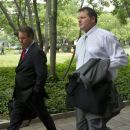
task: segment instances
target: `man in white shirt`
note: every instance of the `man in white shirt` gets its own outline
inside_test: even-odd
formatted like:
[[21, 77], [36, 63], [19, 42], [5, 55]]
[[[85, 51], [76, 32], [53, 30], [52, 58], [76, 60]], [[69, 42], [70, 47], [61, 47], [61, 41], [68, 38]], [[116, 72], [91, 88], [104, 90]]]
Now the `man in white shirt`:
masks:
[[[120, 67], [126, 64], [127, 64], [128, 60], [127, 56], [114, 35], [110, 32], [96, 27], [97, 21], [97, 13], [92, 9], [88, 7], [84, 7], [79, 10], [79, 14], [78, 19], [80, 29], [86, 33], [78, 40], [78, 41], [76, 45], [76, 50], [77, 62], [76, 69], [77, 69], [87, 62], [89, 59], [94, 58], [106, 59], [110, 59], [110, 65], [109, 70], [110, 74], [109, 78], [112, 79], [115, 77], [116, 77], [116, 70]], [[101, 115], [96, 115], [92, 113], [86, 112], [88, 111], [83, 111], [82, 109], [76, 108], [76, 122], [77, 130], [108, 130], [110, 129], [106, 127], [106, 123]]]

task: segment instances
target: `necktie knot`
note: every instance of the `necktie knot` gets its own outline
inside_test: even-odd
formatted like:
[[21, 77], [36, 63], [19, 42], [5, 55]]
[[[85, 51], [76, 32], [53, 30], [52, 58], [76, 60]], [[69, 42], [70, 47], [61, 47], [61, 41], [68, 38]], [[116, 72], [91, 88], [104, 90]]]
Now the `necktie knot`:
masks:
[[85, 39], [86, 40], [88, 36], [86, 34]]
[[23, 60], [26, 53], [26, 49], [23, 49], [21, 59], [22, 57], [22, 61]]

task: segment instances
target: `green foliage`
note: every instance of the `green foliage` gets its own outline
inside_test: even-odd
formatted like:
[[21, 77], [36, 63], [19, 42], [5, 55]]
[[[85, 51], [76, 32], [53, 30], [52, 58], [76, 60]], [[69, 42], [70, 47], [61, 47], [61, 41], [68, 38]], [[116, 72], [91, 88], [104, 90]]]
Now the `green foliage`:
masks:
[[130, 61], [127, 66], [125, 66], [119, 70], [118, 75], [119, 76], [115, 79], [115, 83], [117, 87], [117, 88], [124, 100], [130, 100]]
[[56, 81], [58, 82], [48, 83], [46, 85], [46, 89], [48, 94], [50, 98], [48, 99], [46, 103], [48, 107], [49, 112], [53, 113], [57, 113], [67, 111], [67, 109], [65, 103], [66, 95], [65, 90], [65, 86], [66, 82], [64, 81]]
[[[129, 25], [129, 21], [126, 19], [129, 17], [130, 7], [130, 1], [128, 0], [115, 0], [111, 1], [105, 0], [85, 0], [83, 4], [92, 7], [97, 11], [99, 17], [102, 13], [105, 17], [101, 16], [101, 22], [103, 22], [98, 24], [102, 25], [100, 27], [106, 28], [106, 29], [115, 33], [118, 37], [120, 39], [126, 40], [130, 34], [129, 30], [130, 30], [129, 26], [123, 26], [119, 24], [119, 19], [116, 19], [116, 15], [120, 19], [121, 23], [126, 23], [126, 21]], [[77, 39], [79, 34], [79, 29], [77, 19], [77, 12], [80, 7], [81, 1], [77, 0], [58, 0], [58, 10], [57, 29], [57, 36], [58, 44], [62, 45], [63, 41], [63, 40], [67, 40], [71, 44], [73, 40]], [[18, 42], [17, 38], [13, 35], [13, 31], [8, 22], [5, 16], [1, 10], [0, 11], [0, 26], [2, 31], [0, 37], [2, 40], [6, 40], [6, 42], [13, 44], [17, 44]], [[6, 1], [2, 2], [8, 13], [10, 13], [10, 17], [12, 18], [13, 22], [16, 27], [17, 28], [19, 21], [21, 24], [21, 20], [18, 21], [16, 5], [12, 2]], [[43, 33], [44, 32], [45, 26], [45, 16], [46, 4], [37, 4], [39, 17], [41, 25], [41, 29]], [[20, 4], [21, 10], [23, 11], [23, 15], [25, 12], [26, 21], [29, 26], [28, 8], [24, 13], [25, 5], [25, 1], [21, 0], [23, 1], [18, 1], [18, 4]], [[105, 12], [107, 14], [103, 14], [105, 8], [110, 6], [110, 3], [114, 5], [115, 9], [113, 13], [113, 17], [112, 14], [109, 14]], [[30, 7], [32, 8], [32, 13], [34, 11], [32, 3], [30, 3]], [[36, 29], [36, 26], [34, 21], [34, 29]], [[35, 22], [35, 17], [33, 19]]]
[[112, 3], [115, 7], [114, 12], [113, 10], [113, 14], [117, 14], [117, 16], [122, 24], [126, 24], [127, 22], [127, 18], [130, 17], [129, 12], [130, 14], [130, 1], [128, 0], [123, 1], [125, 0], [113, 0]]
[[[69, 64], [69, 61], [65, 61], [67, 62], [57, 64], [57, 73], [58, 79], [54, 81], [53, 79], [49, 78], [47, 81], [45, 88], [50, 98], [47, 101], [46, 99], [46, 104], [48, 109], [50, 113], [58, 113], [70, 110], [66, 108], [66, 106], [65, 102], [66, 96], [65, 87], [67, 80], [63, 81], [62, 78]], [[1, 67], [0, 70], [0, 115], [3, 115], [4, 117], [8, 115], [7, 104], [9, 100], [10, 98], [11, 100], [14, 85], [15, 69], [14, 67]], [[130, 62], [129, 64], [125, 66], [119, 70], [118, 76], [115, 80], [115, 83], [119, 92], [123, 98], [124, 100], [129, 99], [130, 101]], [[75, 60], [74, 60], [71, 67], [70, 68], [69, 74], [71, 74], [75, 69]]]
[[122, 24], [127, 24], [127, 20], [128, 14], [127, 16], [127, 11], [122, 8], [119, 10], [118, 9], [117, 16]]
[[[46, 102], [48, 109], [50, 113], [56, 113], [65, 111], [69, 110], [66, 107], [65, 102], [65, 98], [66, 94], [65, 91], [65, 87], [66, 81], [62, 81], [62, 77], [64, 73], [64, 72], [67, 68], [68, 64], [69, 61], [65, 61], [67, 62], [60, 64], [62, 63], [57, 64], [57, 73], [58, 77], [59, 77], [57, 81], [55, 81], [52, 79], [48, 79], [45, 88], [46, 90], [49, 95], [50, 99], [49, 98]], [[13, 67], [0, 67], [0, 115], [2, 114], [3, 116], [8, 115], [7, 104], [10, 99], [11, 99], [13, 91], [14, 86], [15, 68]], [[70, 73], [74, 71], [75, 69], [75, 62], [73, 62], [72, 66], [69, 72]]]
[[79, 8], [79, 5], [77, 4], [78, 0], [69, 1], [65, 0], [67, 1], [59, 1], [58, 15], [57, 28], [59, 40], [66, 39], [70, 41], [74, 41], [72, 40], [77, 39], [79, 31], [77, 19], [77, 12]]
[[13, 66], [12, 68], [8, 67], [0, 67], [0, 90], [3, 91], [4, 91], [8, 88], [12, 88], [14, 85], [14, 79], [15, 73], [15, 69]]
[[[4, 91], [0, 89], [0, 116], [2, 114], [5, 118], [8, 114], [8, 109], [7, 111], [8, 103], [9, 99], [11, 99], [13, 90], [12, 88], [6, 88], [5, 91]], [[3, 87], [5, 87], [4, 85]]]
[[[65, 88], [67, 80], [63, 80], [65, 81], [62, 80], [63, 76], [65, 73], [67, 69], [69, 62], [69, 60], [68, 60], [62, 64], [57, 64], [57, 71], [58, 79], [59, 80], [55, 81], [48, 79], [46, 85], [46, 89], [49, 95], [50, 99], [47, 100], [47, 102], [48, 110], [52, 113], [56, 113], [68, 111], [68, 108], [66, 108], [65, 99], [66, 99], [66, 95]], [[75, 60], [74, 60], [71, 65], [70, 70], [69, 69], [68, 75], [72, 73], [75, 69]], [[67, 79], [67, 77], [65, 78]]]
[[98, 26], [114, 33], [119, 40], [127, 41], [130, 35], [130, 28], [129, 19], [127, 19], [128, 23], [129, 24], [123, 25], [121, 24], [117, 17], [116, 17], [110, 13], [102, 13], [99, 18], [98, 22]]
[[[69, 60], [65, 61], [63, 64], [59, 64], [58, 63], [57, 68], [58, 77], [61, 77], [62, 78], [65, 73], [67, 69], [69, 64]], [[76, 64], [75, 66], [75, 59], [72, 63], [72, 64], [69, 70], [68, 74], [71, 74], [76, 68], [75, 69]]]
[[4, 115], [8, 113], [7, 108], [7, 104], [9, 100], [10, 98], [11, 100], [12, 91], [13, 86], [14, 88], [14, 77], [15, 73], [13, 72], [15, 72], [14, 68], [5, 67], [1, 68], [3, 67], [0, 67], [0, 114], [3, 114]]

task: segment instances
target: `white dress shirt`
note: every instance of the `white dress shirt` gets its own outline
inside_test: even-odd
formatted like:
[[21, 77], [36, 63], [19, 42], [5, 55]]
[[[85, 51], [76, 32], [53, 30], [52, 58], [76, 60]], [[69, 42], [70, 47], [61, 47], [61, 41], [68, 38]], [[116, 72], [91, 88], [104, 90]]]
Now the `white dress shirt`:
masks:
[[77, 60], [76, 69], [78, 69], [80, 67], [90, 59], [92, 58], [109, 59], [110, 59], [110, 65], [109, 70], [112, 77], [112, 78], [116, 77], [116, 72], [117, 68], [118, 68], [128, 63], [128, 59], [123, 49], [120, 45], [118, 41], [114, 35], [110, 32], [106, 30], [100, 29], [95, 26], [92, 28], [79, 39], [76, 45], [76, 52]]
[[25, 47], [26, 51], [25, 54], [27, 53], [30, 48], [34, 43], [34, 39], [33, 41], [26, 49]]

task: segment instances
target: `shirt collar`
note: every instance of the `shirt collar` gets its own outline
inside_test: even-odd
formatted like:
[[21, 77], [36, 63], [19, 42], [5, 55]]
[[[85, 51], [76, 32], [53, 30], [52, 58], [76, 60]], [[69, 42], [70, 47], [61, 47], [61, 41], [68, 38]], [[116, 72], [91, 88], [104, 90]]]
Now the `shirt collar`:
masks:
[[93, 27], [86, 33], [88, 37], [93, 31], [95, 31], [97, 29], [96, 25]]
[[34, 43], [34, 40], [26, 49], [26, 54], [30, 48]]
[[84, 37], [85, 40], [91, 33], [97, 29], [96, 25], [90, 29], [87, 33], [85, 33], [83, 37]]

